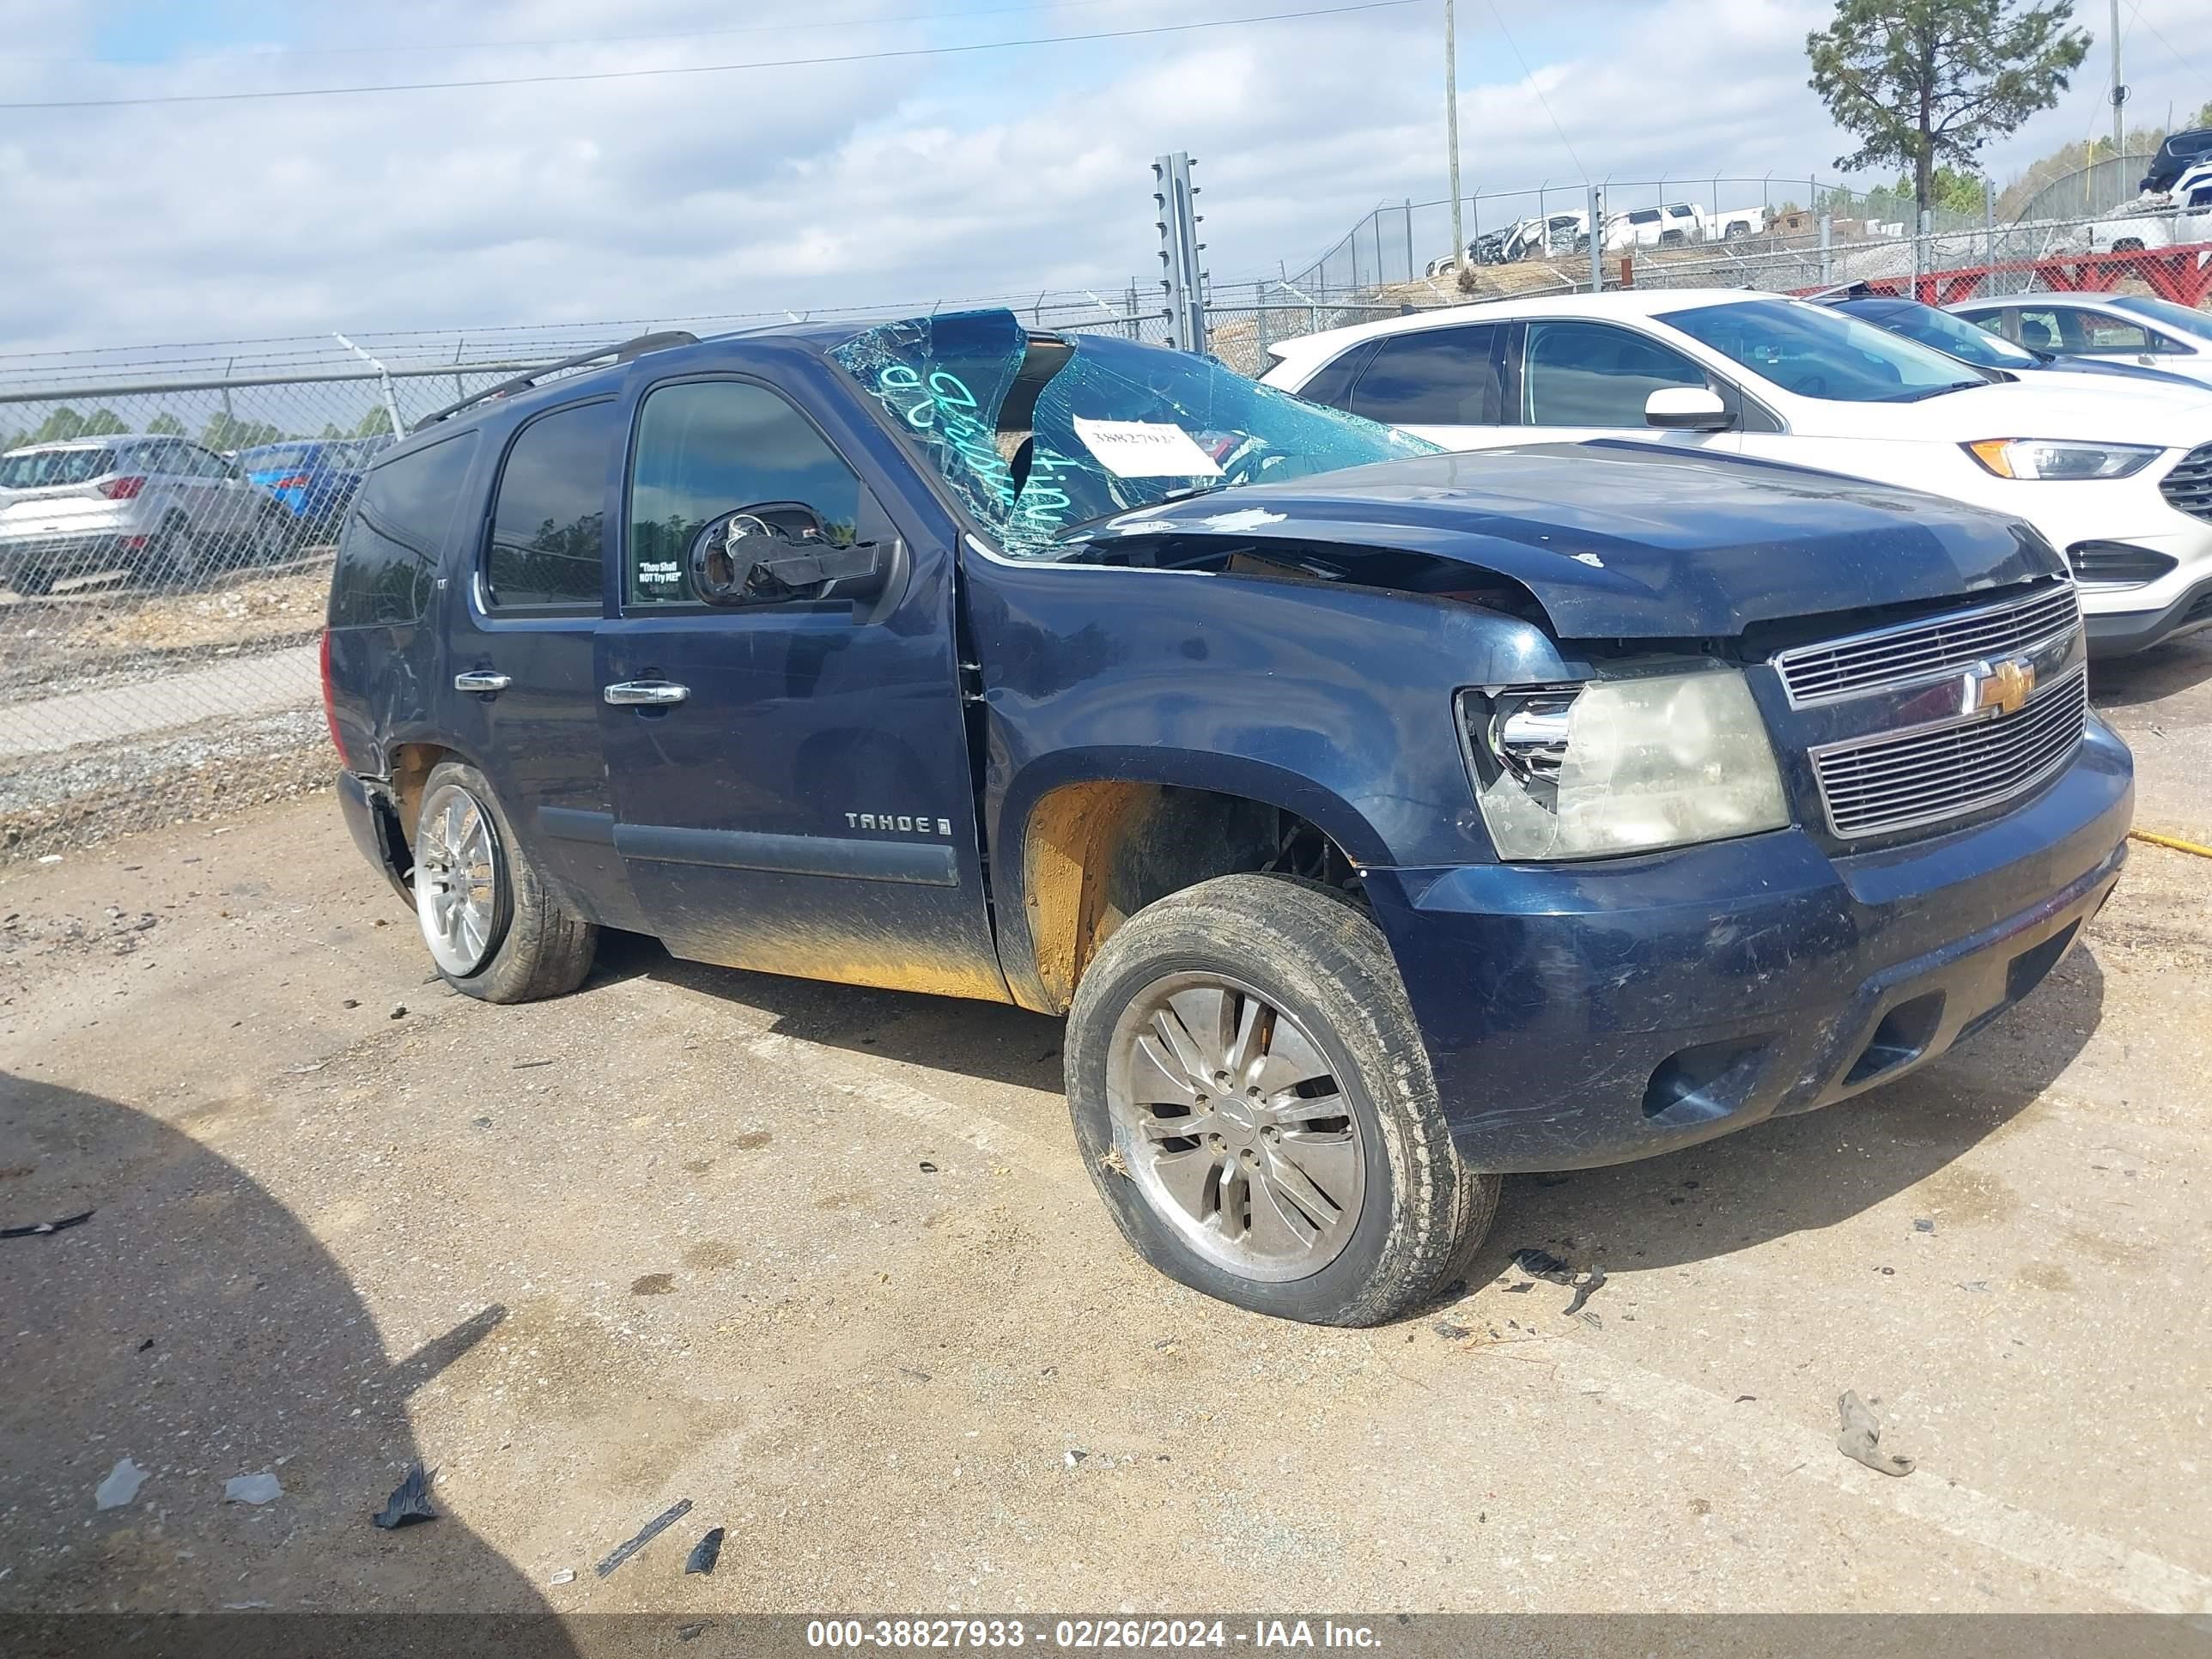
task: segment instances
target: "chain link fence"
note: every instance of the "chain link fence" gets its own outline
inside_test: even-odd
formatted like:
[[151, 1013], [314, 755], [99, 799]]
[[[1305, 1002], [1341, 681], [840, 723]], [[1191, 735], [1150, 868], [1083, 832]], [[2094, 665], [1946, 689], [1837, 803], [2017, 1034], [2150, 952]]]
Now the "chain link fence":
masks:
[[2107, 216], [1939, 231], [1923, 236], [1888, 234], [1894, 228], [1852, 218], [1806, 216], [1778, 223], [1768, 234], [1717, 250], [1656, 250], [1633, 258], [1626, 281], [1636, 288], [1741, 287], [1795, 294], [1858, 282], [1940, 306], [2003, 295], [2079, 289], [2143, 294], [2196, 309], [2204, 307], [2212, 281], [2212, 210], [2124, 213]]
[[323, 362], [205, 377], [181, 350], [124, 379], [94, 354], [0, 382], [0, 860], [49, 855], [70, 846], [299, 791], [326, 781], [332, 764], [319, 706], [317, 648], [337, 528], [369, 461], [408, 422], [518, 372], [525, 363], [472, 362], [465, 368], [331, 370]]

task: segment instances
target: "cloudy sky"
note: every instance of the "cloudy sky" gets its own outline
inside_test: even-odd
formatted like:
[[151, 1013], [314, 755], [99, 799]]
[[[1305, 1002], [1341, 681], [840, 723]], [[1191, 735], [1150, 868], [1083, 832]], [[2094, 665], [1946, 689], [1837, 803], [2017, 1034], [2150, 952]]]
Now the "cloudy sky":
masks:
[[[1172, 148], [1197, 156], [1210, 269], [1218, 283], [1300, 267], [1376, 204], [1445, 195], [1440, 0], [1338, 15], [997, 50], [893, 57], [933, 48], [1316, 9], [1352, 0], [488, 0], [465, 7], [410, 0], [347, 7], [270, 0], [0, 0], [0, 105], [653, 70], [877, 53], [866, 61], [453, 90], [0, 112], [0, 355], [54, 347], [825, 308], [1122, 286], [1156, 273], [1148, 162]], [[1805, 83], [1802, 36], [1826, 18], [1824, 0], [1459, 0], [1463, 188], [1509, 189], [1585, 177], [1829, 176], [1845, 149]], [[2212, 97], [2212, 55], [2198, 0], [2121, 0], [2132, 115], [2154, 121]], [[2051, 148], [2106, 129], [2104, 0], [2083, 0], [2098, 46], [2067, 98], [1989, 157], [1999, 179]]]

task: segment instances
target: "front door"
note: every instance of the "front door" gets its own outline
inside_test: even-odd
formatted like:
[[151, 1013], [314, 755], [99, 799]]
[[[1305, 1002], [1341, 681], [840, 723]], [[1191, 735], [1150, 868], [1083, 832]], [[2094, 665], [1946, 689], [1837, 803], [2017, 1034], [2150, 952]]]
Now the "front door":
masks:
[[[648, 381], [639, 376], [631, 470], [621, 524], [620, 614], [598, 634], [599, 716], [616, 811], [615, 842], [648, 927], [679, 956], [768, 972], [995, 1000], [1006, 998], [989, 927], [955, 643], [953, 550], [893, 518], [811, 414], [763, 382], [722, 375]], [[884, 588], [859, 598], [838, 597], [836, 583], [788, 591], [764, 576], [733, 606], [699, 603], [688, 580], [687, 551], [702, 526], [724, 514], [757, 508], [779, 526], [832, 544], [876, 543], [890, 567]]]
[[1737, 430], [1706, 431], [1653, 428], [1645, 422], [1645, 404], [1654, 391], [1689, 386], [1715, 390], [1733, 410], [1741, 402], [1734, 386], [1717, 382], [1697, 362], [1665, 343], [1619, 325], [1576, 319], [1536, 319], [1523, 325], [1517, 349], [1508, 353], [1507, 393], [1522, 430], [1513, 435], [1517, 442], [1624, 438], [1735, 453], [1741, 447]]

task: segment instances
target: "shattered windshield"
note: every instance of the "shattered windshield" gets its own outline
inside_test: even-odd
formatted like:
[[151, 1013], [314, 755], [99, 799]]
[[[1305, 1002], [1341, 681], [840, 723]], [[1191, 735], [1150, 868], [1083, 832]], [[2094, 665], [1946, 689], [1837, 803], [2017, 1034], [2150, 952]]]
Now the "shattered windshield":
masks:
[[1012, 557], [1056, 557], [1054, 538], [1083, 523], [1130, 508], [1243, 483], [1281, 481], [1434, 451], [1428, 442], [1257, 384], [1206, 358], [1103, 336], [1031, 337], [1010, 312], [988, 310], [881, 325], [830, 353], [916, 441], [964, 507]]

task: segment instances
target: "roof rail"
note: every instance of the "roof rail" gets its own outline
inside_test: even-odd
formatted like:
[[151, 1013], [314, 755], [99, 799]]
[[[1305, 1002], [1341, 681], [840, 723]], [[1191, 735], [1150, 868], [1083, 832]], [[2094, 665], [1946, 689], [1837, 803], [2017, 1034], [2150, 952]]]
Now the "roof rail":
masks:
[[647, 353], [697, 343], [698, 336], [681, 330], [647, 333], [613, 345], [599, 348], [544, 366], [440, 408], [414, 422], [409, 431], [417, 433], [481, 403], [514, 395], [533, 387], [541, 378], [565, 370], [581, 368], [607, 360], [618, 365]]

